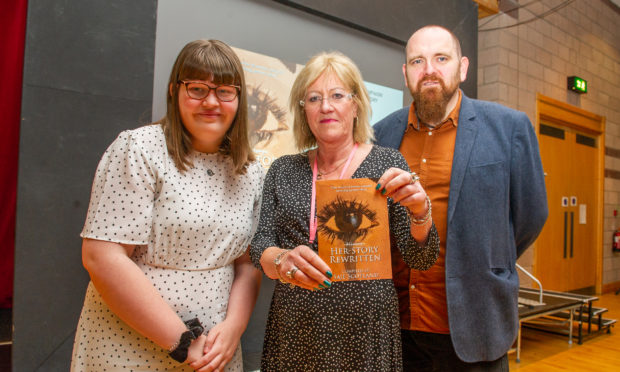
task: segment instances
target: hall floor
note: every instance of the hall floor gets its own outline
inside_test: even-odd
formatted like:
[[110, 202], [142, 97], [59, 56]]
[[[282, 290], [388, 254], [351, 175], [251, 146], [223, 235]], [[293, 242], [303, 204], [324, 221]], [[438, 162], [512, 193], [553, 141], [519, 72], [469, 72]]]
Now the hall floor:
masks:
[[605, 333], [586, 340], [579, 346], [574, 338], [573, 344], [568, 344], [566, 336], [551, 334], [531, 329], [523, 328], [522, 339], [521, 362], [516, 364], [516, 353], [509, 354], [510, 370], [517, 370], [525, 372], [542, 371], [576, 371], [585, 372], [589, 371], [604, 372], [620, 371], [620, 321], [620, 296], [613, 292], [598, 296], [599, 300], [592, 303], [596, 307], [603, 307], [609, 310], [603, 317], [618, 320], [609, 335]]
[[[582, 345], [578, 345], [575, 340], [571, 346], [567, 342], [567, 337], [524, 328], [522, 338], [521, 363], [516, 363], [516, 353], [509, 354], [510, 367], [511, 371], [519, 370], [520, 372], [553, 371], [607, 372], [620, 371], [620, 325], [616, 324], [612, 329], [610, 334], [602, 334], [584, 341]], [[600, 296], [598, 301], [594, 303], [594, 307], [604, 307], [609, 310], [603, 317], [620, 320], [620, 296], [612, 292]], [[1, 309], [0, 314], [0, 341], [7, 341], [10, 337], [10, 310]], [[0, 343], [0, 371], [10, 371], [10, 345]]]

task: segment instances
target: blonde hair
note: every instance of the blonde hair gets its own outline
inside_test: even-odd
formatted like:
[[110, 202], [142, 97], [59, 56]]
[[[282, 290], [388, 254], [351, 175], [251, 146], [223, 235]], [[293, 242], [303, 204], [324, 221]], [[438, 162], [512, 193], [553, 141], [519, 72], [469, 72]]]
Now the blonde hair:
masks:
[[304, 107], [300, 106], [300, 101], [304, 99], [309, 86], [324, 73], [334, 73], [341, 81], [353, 94], [352, 98], [358, 107], [357, 117], [354, 122], [353, 132], [354, 142], [366, 143], [374, 140], [374, 132], [369, 122], [371, 113], [370, 99], [359, 69], [351, 59], [339, 52], [321, 52], [311, 58], [297, 76], [290, 93], [289, 107], [293, 114], [294, 118], [293, 132], [297, 148], [301, 151], [316, 146], [316, 139], [312, 133], [308, 124]]
[[227, 84], [240, 86], [238, 98], [238, 107], [235, 117], [220, 146], [219, 152], [232, 158], [236, 173], [241, 174], [245, 173], [247, 164], [255, 159], [249, 142], [248, 123], [247, 92], [242, 65], [238, 57], [229, 46], [219, 40], [197, 40], [186, 44], [179, 54], [170, 73], [167, 92], [167, 110], [165, 116], [157, 123], [162, 125], [166, 140], [168, 152], [172, 157], [178, 169], [184, 171], [193, 165], [187, 157], [192, 150], [190, 134], [182, 123], [179, 105], [180, 80], [211, 80], [215, 84]]

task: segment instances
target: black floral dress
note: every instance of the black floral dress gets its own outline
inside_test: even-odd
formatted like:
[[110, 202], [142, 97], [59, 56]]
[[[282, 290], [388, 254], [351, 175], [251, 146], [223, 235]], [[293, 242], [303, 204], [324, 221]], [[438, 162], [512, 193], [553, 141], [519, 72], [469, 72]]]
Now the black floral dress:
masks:
[[[361, 281], [334, 282], [331, 288], [314, 291], [293, 287], [277, 282], [272, 299], [264, 341], [261, 371], [402, 371], [400, 329], [398, 317], [398, 300], [392, 280], [365, 280]], [[265, 180], [259, 227], [252, 241], [250, 254], [255, 265], [260, 268], [259, 260], [264, 250], [271, 246], [292, 249], [299, 245], [309, 245], [309, 221], [312, 180], [312, 171], [306, 154], [282, 156], [271, 165]], [[419, 246], [411, 236], [409, 217], [404, 207], [388, 198], [389, 223], [394, 245], [399, 249], [405, 261], [412, 269], [425, 270], [433, 265], [439, 253], [439, 238], [433, 225], [425, 246]], [[378, 178], [390, 167], [409, 169], [405, 160], [397, 150], [374, 146], [354, 174], [352, 178]], [[311, 247], [318, 250], [316, 241]]]

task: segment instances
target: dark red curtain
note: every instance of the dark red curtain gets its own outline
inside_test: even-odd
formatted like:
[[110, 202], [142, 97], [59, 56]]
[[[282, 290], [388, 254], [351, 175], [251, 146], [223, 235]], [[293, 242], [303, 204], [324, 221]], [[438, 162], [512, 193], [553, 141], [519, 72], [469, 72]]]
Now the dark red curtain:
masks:
[[0, 181], [0, 308], [12, 308], [14, 265], [15, 231], [18, 161], [18, 150], [21, 104], [23, 64], [27, 6], [27, 0], [1, 0], [0, 5]]

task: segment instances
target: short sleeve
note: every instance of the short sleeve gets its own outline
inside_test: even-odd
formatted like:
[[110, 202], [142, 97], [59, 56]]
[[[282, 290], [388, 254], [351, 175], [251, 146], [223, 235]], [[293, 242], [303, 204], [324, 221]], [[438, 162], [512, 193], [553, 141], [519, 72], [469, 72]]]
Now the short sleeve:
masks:
[[128, 244], [148, 244], [152, 226], [152, 215], [157, 183], [157, 172], [152, 162], [132, 134], [132, 130], [121, 133], [105, 152], [97, 168], [92, 187], [90, 201], [85, 225], [80, 237]]

